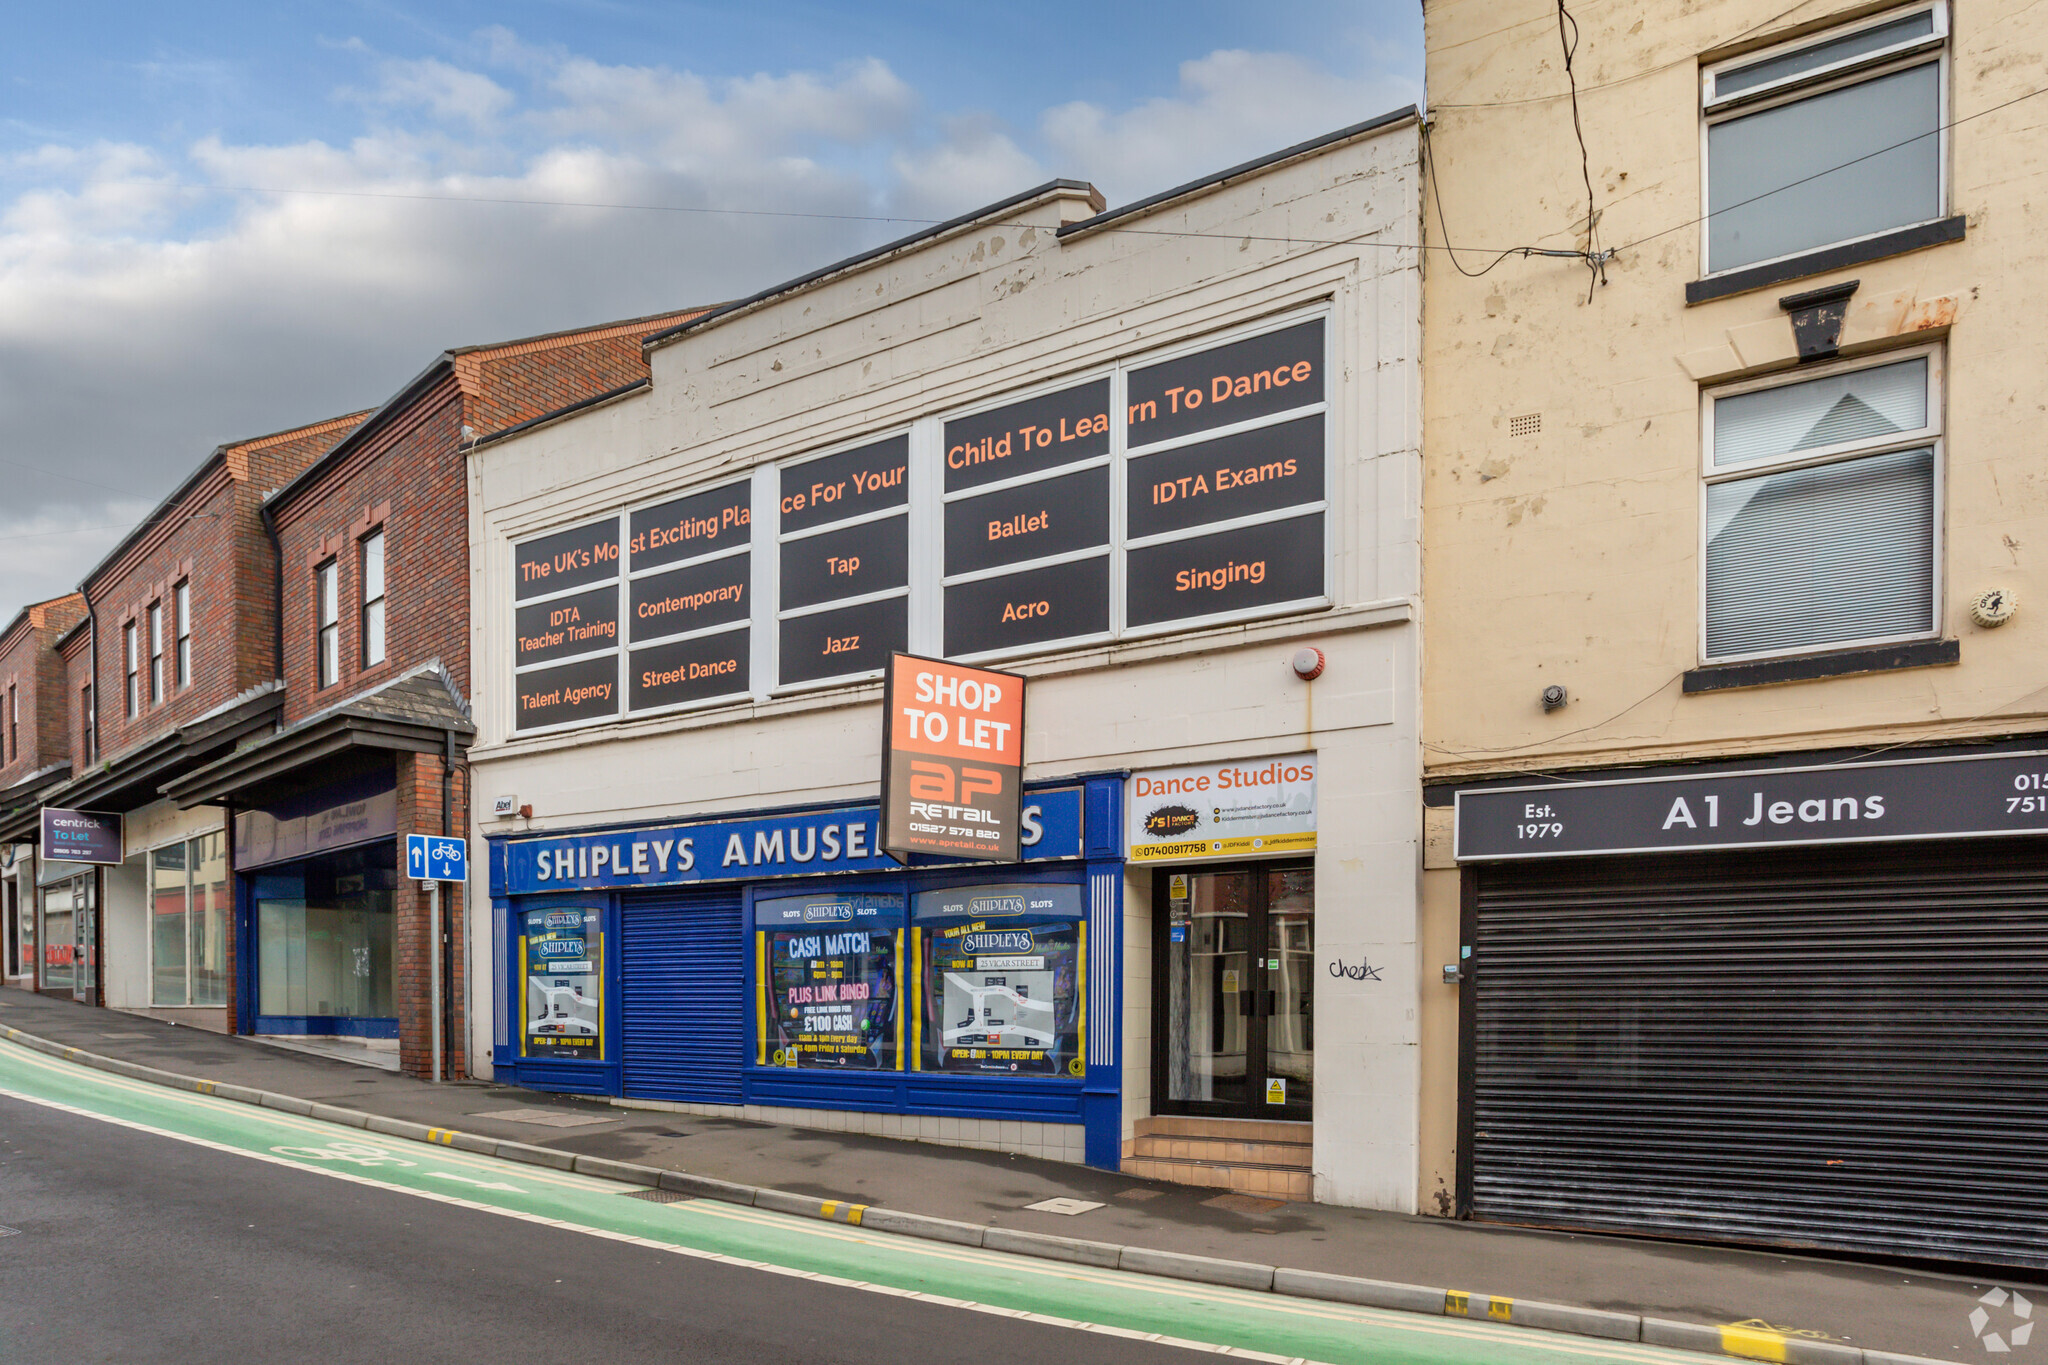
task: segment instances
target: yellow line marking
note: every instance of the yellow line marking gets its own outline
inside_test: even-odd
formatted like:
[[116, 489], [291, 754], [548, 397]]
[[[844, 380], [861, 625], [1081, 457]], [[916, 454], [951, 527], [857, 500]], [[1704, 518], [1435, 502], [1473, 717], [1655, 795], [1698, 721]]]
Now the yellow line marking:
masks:
[[1502, 1321], [1512, 1321], [1513, 1298], [1494, 1296], [1489, 1298], [1488, 1305], [1488, 1317]]
[[1737, 1326], [1725, 1326], [1720, 1329], [1722, 1352], [1727, 1354], [1768, 1361], [1783, 1362], [1787, 1360], [1787, 1339], [1778, 1333]]
[[1467, 1316], [1469, 1312], [1469, 1294], [1465, 1292], [1446, 1290], [1445, 1295], [1444, 1314], [1456, 1316]]

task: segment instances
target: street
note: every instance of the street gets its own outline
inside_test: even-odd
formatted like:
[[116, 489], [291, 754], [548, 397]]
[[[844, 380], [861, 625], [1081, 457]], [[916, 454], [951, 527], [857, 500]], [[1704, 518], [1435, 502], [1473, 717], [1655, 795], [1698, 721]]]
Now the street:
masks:
[[103, 1075], [0, 1043], [0, 1223], [0, 1358], [11, 1362], [324, 1360], [659, 1361], [973, 1361], [1029, 1359], [1117, 1362], [1194, 1361], [1221, 1347], [1326, 1362], [1674, 1362], [1698, 1358], [1639, 1346], [1228, 1290], [960, 1248], [700, 1200], [660, 1203], [630, 1196], [630, 1187], [461, 1153]]

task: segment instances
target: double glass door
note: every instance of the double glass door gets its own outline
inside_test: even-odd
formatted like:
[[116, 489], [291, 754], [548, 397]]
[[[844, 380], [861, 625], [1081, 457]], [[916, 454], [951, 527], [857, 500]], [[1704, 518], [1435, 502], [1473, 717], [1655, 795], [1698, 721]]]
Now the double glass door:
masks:
[[1301, 1120], [1310, 1118], [1313, 1087], [1314, 865], [1262, 863], [1155, 873], [1155, 1001], [1154, 1098], [1158, 1112]]
[[68, 992], [80, 1002], [97, 1003], [97, 919], [96, 875], [87, 873], [42, 888], [41, 943], [43, 956], [40, 986], [46, 992]]

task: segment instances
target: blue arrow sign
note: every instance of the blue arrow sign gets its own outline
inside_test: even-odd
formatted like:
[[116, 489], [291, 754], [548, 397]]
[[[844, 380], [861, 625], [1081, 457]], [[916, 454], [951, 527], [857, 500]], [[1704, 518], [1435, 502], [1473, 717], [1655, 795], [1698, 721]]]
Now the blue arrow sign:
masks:
[[407, 835], [407, 876], [418, 880], [449, 881], [467, 881], [467, 842], [457, 837], [415, 835]]

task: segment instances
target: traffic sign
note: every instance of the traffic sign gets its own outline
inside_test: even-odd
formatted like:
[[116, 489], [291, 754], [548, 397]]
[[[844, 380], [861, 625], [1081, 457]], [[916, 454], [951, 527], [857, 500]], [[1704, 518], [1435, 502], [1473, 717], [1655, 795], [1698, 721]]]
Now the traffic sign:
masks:
[[459, 837], [407, 835], [407, 876], [419, 880], [463, 882], [467, 880], [467, 843]]

